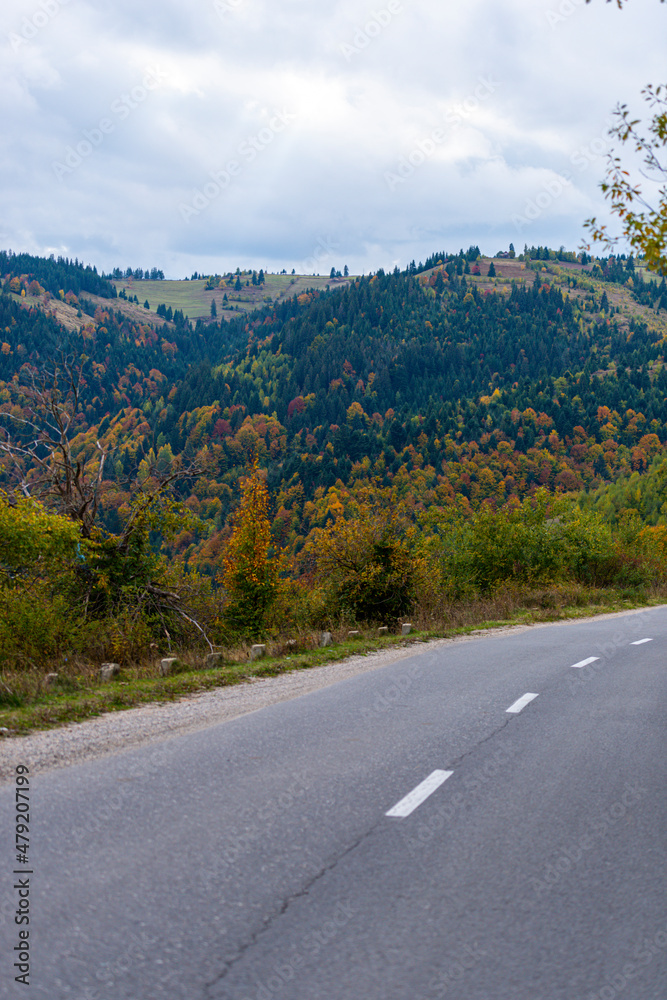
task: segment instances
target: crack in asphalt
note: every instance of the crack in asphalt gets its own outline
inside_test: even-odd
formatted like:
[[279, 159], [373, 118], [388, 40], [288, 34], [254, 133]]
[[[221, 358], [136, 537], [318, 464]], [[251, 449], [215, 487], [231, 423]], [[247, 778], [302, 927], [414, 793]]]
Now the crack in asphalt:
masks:
[[447, 764], [447, 768], [454, 768], [478, 751], [480, 748], [493, 739], [509, 725], [515, 720], [511, 717], [503, 721], [505, 722], [487, 736], [482, 739], [467, 751], [451, 762]]
[[[509, 725], [516, 720], [518, 716], [508, 717], [500, 726], [499, 726], [486, 736], [480, 739], [466, 751], [454, 759], [443, 765], [447, 770], [452, 769], [456, 775], [456, 768], [474, 754], [487, 743], [491, 741]], [[412, 863], [416, 865], [425, 873], [427, 869], [422, 857], [416, 854], [411, 845], [414, 844], [414, 835], [411, 840], [409, 834], [406, 830], [401, 833], [403, 839]], [[425, 847], [428, 841], [418, 845], [421, 847]]]
[[[347, 857], [379, 829], [384, 820], [384, 815], [352, 844], [322, 868], [313, 876], [296, 892], [285, 898], [275, 912], [264, 920], [263, 925], [251, 934], [247, 940], [237, 948], [236, 954], [226, 962], [222, 972], [204, 986], [204, 997], [213, 1000], [211, 992], [226, 978], [232, 969], [257, 943], [287, 911], [294, 902], [307, 895], [314, 885], [335, 868]], [[455, 768], [494, 738], [516, 719], [508, 718], [498, 727], [453, 761], [447, 764], [447, 767]]]
[[286, 913], [291, 904], [308, 894], [310, 889], [327, 874], [335, 869], [340, 862], [355, 850], [377, 830], [383, 820], [379, 820], [363, 834], [352, 844], [326, 865], [304, 885], [296, 892], [285, 898], [281, 904], [274, 913], [265, 919], [263, 925], [250, 935], [247, 941], [239, 946], [234, 957], [227, 961], [223, 970], [218, 976], [204, 986], [204, 998], [212, 998], [211, 991], [223, 981], [232, 969], [257, 942], [269, 931], [276, 921]]

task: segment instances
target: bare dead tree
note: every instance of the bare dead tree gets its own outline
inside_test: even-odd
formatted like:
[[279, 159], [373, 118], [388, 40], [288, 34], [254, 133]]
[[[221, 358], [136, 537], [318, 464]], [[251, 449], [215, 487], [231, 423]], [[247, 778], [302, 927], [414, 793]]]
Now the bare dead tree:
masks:
[[[210, 647], [205, 631], [188, 608], [187, 587], [174, 589], [153, 578], [151, 559], [138, 561], [129, 554], [145, 545], [149, 528], [160, 524], [160, 514], [170, 509], [173, 526], [173, 489], [179, 483], [198, 478], [205, 470], [200, 463], [176, 458], [168, 470], [160, 470], [154, 463], [141, 478], [137, 472], [124, 480], [103, 478], [109, 455], [99, 440], [84, 453], [76, 444], [76, 438], [86, 427], [84, 417], [85, 381], [80, 364], [62, 355], [55, 365], [38, 369], [27, 363], [9, 386], [11, 400], [0, 405], [0, 466], [23, 494], [36, 499], [79, 525], [82, 537], [104, 542], [97, 552], [104, 563], [103, 574], [114, 567], [114, 578], [134, 587], [132, 603], [135, 614], [151, 613], [163, 621], [164, 629], [177, 618], [186, 621], [202, 634]], [[131, 494], [132, 501], [120, 531], [114, 535], [106, 534], [99, 523], [105, 497], [114, 492]], [[83, 563], [78, 567], [83, 607], [87, 610], [100, 573], [91, 564]]]
[[43, 501], [56, 508], [58, 512], [79, 523], [83, 537], [89, 537], [97, 516], [104, 480], [104, 470], [107, 454], [97, 440], [93, 456], [81, 457], [73, 455], [72, 443], [77, 434], [82, 405], [82, 394], [85, 384], [80, 367], [64, 356], [54, 368], [37, 369], [29, 364], [21, 368], [18, 379], [8, 385], [13, 397], [13, 405], [0, 408], [0, 454], [6, 458], [10, 474], [23, 494]]
[[177, 483], [198, 478], [205, 470], [197, 461], [185, 462], [177, 457], [168, 471], [159, 471], [155, 465], [148, 470], [148, 476], [142, 482], [136, 474], [124, 480], [105, 480], [104, 473], [108, 454], [98, 439], [87, 454], [75, 453], [73, 442], [81, 430], [83, 415], [83, 395], [86, 385], [80, 365], [63, 355], [55, 366], [38, 369], [28, 363], [22, 367], [17, 380], [7, 385], [13, 400], [0, 408], [0, 456], [5, 458], [9, 476], [24, 495], [44, 502], [61, 514], [78, 523], [83, 537], [90, 538], [98, 516], [101, 501], [107, 492], [130, 491], [136, 500], [118, 539], [118, 549], [125, 550], [132, 535], [150, 508]]

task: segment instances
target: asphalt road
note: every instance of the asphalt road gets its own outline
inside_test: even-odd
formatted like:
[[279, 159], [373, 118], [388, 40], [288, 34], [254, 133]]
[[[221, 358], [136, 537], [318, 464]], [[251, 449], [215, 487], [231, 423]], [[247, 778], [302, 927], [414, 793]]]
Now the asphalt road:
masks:
[[0, 789], [2, 888], [0, 911], [0, 997], [63, 1000], [433, 1000], [664, 1000], [667, 996], [667, 828], [665, 756], [667, 731], [667, 607], [615, 618], [549, 627], [433, 650], [200, 732], [34, 777], [30, 789], [30, 988], [15, 982], [16, 911], [13, 786]]

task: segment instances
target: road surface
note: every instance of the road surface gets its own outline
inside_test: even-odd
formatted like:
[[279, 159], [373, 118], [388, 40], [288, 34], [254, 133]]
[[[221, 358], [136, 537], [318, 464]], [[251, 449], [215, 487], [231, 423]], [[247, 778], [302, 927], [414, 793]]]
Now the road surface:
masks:
[[[41, 1000], [473, 1000], [664, 1000], [667, 996], [667, 828], [665, 755], [667, 732], [667, 607], [620, 616], [558, 625], [431, 650], [427, 647], [394, 664], [213, 727], [30, 778], [29, 869], [14, 853], [14, 785], [1, 787], [3, 888], [0, 909], [0, 997]], [[14, 979], [20, 927], [14, 921], [21, 882], [29, 878], [29, 988]]]

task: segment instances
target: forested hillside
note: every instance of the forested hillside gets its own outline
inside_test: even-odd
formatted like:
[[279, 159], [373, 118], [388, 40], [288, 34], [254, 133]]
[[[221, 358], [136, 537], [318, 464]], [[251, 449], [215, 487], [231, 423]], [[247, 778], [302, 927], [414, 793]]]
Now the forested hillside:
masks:
[[[165, 635], [183, 589], [196, 589], [214, 633], [218, 619], [206, 603], [206, 586], [222, 607], [235, 579], [228, 552], [259, 551], [257, 538], [243, 535], [242, 483], [253, 483], [246, 513], [267, 526], [261, 542], [273, 573], [297, 583], [323, 571], [336, 532], [350, 519], [359, 529], [346, 543], [353, 548], [366, 533], [386, 599], [388, 581], [406, 609], [415, 592], [399, 581], [417, 580], [434, 558], [451, 594], [475, 578], [483, 589], [500, 581], [469, 561], [490, 551], [506, 529], [512, 546], [534, 516], [555, 546], [555, 523], [563, 526], [558, 559], [536, 569], [527, 553], [534, 541], [493, 557], [509, 576], [568, 573], [597, 582], [632, 576], [641, 549], [662, 545], [664, 467], [667, 438], [667, 287], [632, 259], [592, 259], [540, 247], [488, 260], [475, 247], [455, 255], [435, 254], [426, 263], [351, 279], [333, 289], [313, 288], [234, 317], [191, 320], [180, 310], [149, 310], [118, 297], [114, 281], [77, 262], [0, 254], [0, 452], [9, 523], [22, 532], [19, 496], [41, 498], [49, 511], [74, 519], [91, 551], [74, 570], [88, 616], [112, 614], [115, 590], [129, 587], [128, 566], [135, 566], [146, 634]], [[336, 613], [377, 617], [382, 607], [347, 585], [341, 582]], [[605, 526], [628, 525], [634, 517], [633, 553], [612, 558]], [[3, 568], [13, 586], [28, 571], [5, 554]], [[333, 606], [324, 600], [303, 619], [325, 621]], [[285, 619], [299, 603], [293, 590]], [[40, 547], [30, 534], [33, 557]]]
[[[204, 537], [176, 539], [175, 551], [214, 570], [206, 554], [237, 500], [237, 481], [255, 453], [268, 470], [280, 539], [296, 548], [309, 531], [313, 502], [334, 486], [374, 477], [388, 487], [397, 475], [408, 478], [417, 497], [439, 487], [440, 496], [461, 494], [474, 503], [490, 497], [500, 504], [513, 494], [522, 497], [540, 485], [565, 492], [594, 487], [634, 470], [642, 472], [667, 441], [667, 373], [663, 364], [667, 309], [666, 283], [643, 279], [633, 261], [604, 261], [585, 267], [571, 261], [471, 261], [462, 254], [421, 272], [379, 272], [333, 292], [314, 291], [231, 321], [191, 323], [178, 312], [169, 323], [132, 322], [109, 303], [92, 305], [85, 292], [113, 295], [113, 287], [82, 265], [3, 255], [5, 293], [0, 301], [0, 397], [5, 413], [21, 403], [19, 372], [52, 365], [61, 353], [82, 364], [85, 381], [74, 449], [92, 456], [97, 438], [107, 454], [107, 469], [120, 478], [142, 461], [164, 465], [179, 455], [202, 459], [206, 472], [187, 501], [205, 521]], [[40, 278], [76, 300], [85, 317], [80, 331], [64, 329], [29, 289]], [[14, 271], [31, 267], [23, 278]], [[497, 277], [487, 277], [492, 262]]]

